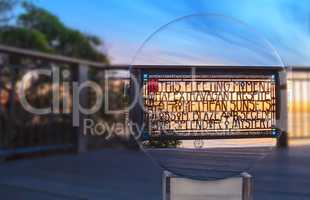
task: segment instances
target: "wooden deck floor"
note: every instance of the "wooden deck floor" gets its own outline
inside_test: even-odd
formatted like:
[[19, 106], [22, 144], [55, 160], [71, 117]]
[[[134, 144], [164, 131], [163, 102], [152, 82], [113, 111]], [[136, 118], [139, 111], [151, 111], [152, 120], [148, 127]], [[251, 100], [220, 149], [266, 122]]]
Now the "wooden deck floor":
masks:
[[[109, 149], [77, 155], [64, 155], [0, 163], [0, 200], [10, 199], [27, 200], [40, 199], [44, 200], [91, 199], [124, 200], [130, 199], [141, 200], [157, 200], [161, 199], [161, 180], [162, 170], [148, 159], [142, 152], [123, 150], [113, 150]], [[255, 192], [255, 199], [262, 200], [295, 200], [310, 199], [310, 147], [304, 146], [302, 147], [293, 147], [288, 150], [278, 150], [260, 162], [249, 173], [254, 176]]]

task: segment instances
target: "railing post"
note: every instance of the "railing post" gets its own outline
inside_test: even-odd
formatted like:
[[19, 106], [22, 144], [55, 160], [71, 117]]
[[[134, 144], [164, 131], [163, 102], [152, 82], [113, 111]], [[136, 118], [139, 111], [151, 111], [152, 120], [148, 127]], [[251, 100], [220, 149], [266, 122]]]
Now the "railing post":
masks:
[[129, 110], [129, 126], [131, 126], [131, 131], [129, 139], [129, 143], [132, 148], [138, 148], [138, 146], [136, 140], [140, 140], [142, 136], [140, 131], [142, 130], [143, 122], [143, 113], [139, 103], [139, 101], [142, 101], [142, 96], [140, 95], [141, 87], [142, 76], [141, 73], [142, 73], [141, 69], [133, 69], [130, 73], [130, 94], [130, 103], [133, 107]]
[[287, 82], [287, 72], [284, 70], [280, 71], [279, 70], [278, 78], [279, 90], [279, 94], [280, 104], [278, 104], [279, 106], [280, 112], [279, 125], [282, 130], [282, 132], [278, 139], [277, 140], [277, 146], [280, 147], [287, 147], [288, 145], [288, 96], [287, 87], [288, 89]]
[[8, 61], [8, 65], [11, 75], [10, 81], [11, 87], [9, 90], [9, 94], [7, 108], [7, 117], [5, 137], [5, 147], [8, 148], [16, 148], [16, 144], [12, 142], [11, 138], [18, 135], [15, 135], [20, 133], [16, 132], [18, 133], [14, 132], [18, 129], [16, 123], [15, 109], [16, 93], [15, 88], [17, 80], [18, 72], [19, 69], [15, 66], [18, 61], [16, 61], [20, 58], [13, 56], [9, 56]]
[[[2, 115], [5, 113], [0, 113], [0, 149], [3, 148], [4, 142], [4, 137], [5, 133], [3, 129], [4, 128], [3, 126], [4, 120], [2, 119], [3, 117]], [[0, 60], [0, 79], [2, 76], [2, 72], [4, 63]], [[0, 165], [1, 163], [2, 162], [6, 160], [5, 156], [0, 154]], [[1, 95], [1, 91], [2, 93], [3, 86], [0, 80], [0, 97]], [[0, 112], [4, 112], [1, 107], [3, 105], [0, 105]], [[2, 56], [0, 53], [0, 59], [2, 58]]]
[[242, 180], [243, 178], [242, 200], [253, 200], [253, 193], [254, 189], [253, 185], [254, 185], [253, 177], [249, 174], [245, 172], [241, 174]]
[[[87, 136], [83, 133], [84, 127], [84, 120], [86, 117], [83, 113], [77, 112], [79, 113], [73, 113], [73, 115], [76, 114], [80, 115], [76, 118], [79, 120], [79, 125], [76, 127], [74, 127], [75, 135], [75, 148], [77, 153], [82, 153], [87, 152], [88, 148], [88, 140]], [[79, 85], [88, 80], [88, 66], [81, 64], [80, 63], [73, 71], [73, 81], [78, 83], [78, 85]], [[75, 97], [73, 94], [73, 106], [75, 106], [84, 105], [82, 106], [88, 105], [89, 100], [89, 96], [87, 88], [82, 89], [84, 90], [79, 91], [79, 96]], [[74, 99], [74, 98], [78, 98], [79, 99]]]
[[[3, 140], [4, 138], [4, 132], [3, 127], [4, 121], [3, 119], [4, 111], [2, 107], [3, 105], [0, 104], [0, 148], [2, 148], [4, 144]], [[1, 59], [2, 55], [0, 53], [0, 79], [2, 78], [3, 63]], [[1, 99], [1, 95], [3, 88], [2, 82], [0, 81], [0, 101]], [[1, 161], [1, 155], [0, 157], [0, 163]]]

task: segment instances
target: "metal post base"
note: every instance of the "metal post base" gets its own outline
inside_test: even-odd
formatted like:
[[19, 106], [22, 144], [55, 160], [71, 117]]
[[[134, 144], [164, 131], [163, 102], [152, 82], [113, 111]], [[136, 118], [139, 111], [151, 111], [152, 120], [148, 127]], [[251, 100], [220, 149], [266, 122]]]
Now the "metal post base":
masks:
[[163, 200], [202, 200], [200, 199], [209, 200], [253, 200], [253, 180], [252, 176], [247, 173], [243, 173], [239, 176], [220, 180], [210, 181], [196, 180], [188, 178], [181, 177], [173, 174], [167, 171], [164, 171], [163, 176], [163, 184], [162, 182], [163, 189]]

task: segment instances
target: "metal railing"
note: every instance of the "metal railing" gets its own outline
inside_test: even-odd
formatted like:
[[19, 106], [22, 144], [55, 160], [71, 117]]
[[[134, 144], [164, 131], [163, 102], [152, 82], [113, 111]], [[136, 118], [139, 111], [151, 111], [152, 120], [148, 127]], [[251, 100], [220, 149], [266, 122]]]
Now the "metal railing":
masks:
[[[62, 150], [67, 149], [79, 152], [84, 151], [89, 148], [89, 143], [93, 143], [93, 146], [100, 146], [102, 142], [104, 145], [106, 140], [100, 140], [99, 137], [86, 137], [82, 132], [83, 127], [75, 128], [72, 127], [72, 111], [61, 114], [51, 114], [42, 116], [31, 114], [24, 110], [21, 106], [16, 95], [16, 89], [22, 76], [29, 71], [35, 68], [44, 68], [49, 69], [56, 67], [62, 71], [67, 69], [70, 73], [69, 77], [61, 77], [61, 81], [66, 81], [70, 83], [73, 81], [81, 82], [90, 79], [94, 81], [104, 88], [106, 83], [102, 81], [105, 74], [109, 71], [124, 71], [128, 73], [129, 65], [108, 65], [90, 61], [43, 53], [6, 46], [0, 45], [0, 150], [0, 155], [14, 155], [20, 153], [39, 152], [53, 150]], [[294, 69], [288, 77], [289, 87], [293, 89], [289, 98], [289, 138], [310, 138], [310, 68], [299, 68]], [[42, 107], [51, 105], [51, 93], [53, 90], [51, 84], [51, 79], [47, 78], [34, 80], [28, 90], [28, 95], [29, 101], [39, 107]], [[123, 91], [125, 86], [129, 81], [128, 77], [115, 77], [109, 83], [110, 94], [108, 99], [118, 107], [128, 103]], [[125, 123], [125, 115], [108, 115], [100, 111], [92, 116], [96, 120], [104, 119], [109, 122], [118, 121]], [[72, 103], [72, 93], [61, 93], [62, 97], [68, 98]], [[91, 103], [90, 95], [84, 95], [79, 97]], [[124, 137], [128, 139], [128, 135]]]
[[289, 113], [288, 117], [289, 125], [289, 138], [293, 139], [297, 138], [310, 138], [310, 68], [304, 67], [293, 67], [292, 70], [288, 76], [289, 99]]
[[[106, 73], [116, 70], [121, 71], [128, 70], [128, 66], [124, 65], [110, 65], [84, 60], [49, 54], [0, 45], [0, 147], [0, 156], [10, 156], [18, 154], [33, 153], [55, 150], [71, 150], [79, 152], [85, 151], [89, 148], [96, 147], [107, 143], [104, 137], [86, 136], [83, 133], [83, 124], [78, 127], [73, 127], [72, 104], [73, 100], [72, 93], [72, 82], [83, 82], [90, 79], [94, 81], [100, 85], [104, 92], [105, 84], [104, 77]], [[55, 68], [59, 69], [60, 78], [59, 87], [60, 106], [59, 114], [36, 115], [30, 113], [23, 108], [17, 94], [17, 91], [21, 84], [21, 80], [26, 73], [38, 68], [41, 69], [50, 69]], [[32, 76], [28, 86], [24, 86], [26, 89], [26, 97], [30, 104], [38, 108], [50, 107], [52, 103], [54, 88], [52, 81], [52, 77], [41, 77]], [[128, 81], [127, 77], [115, 77], [108, 82], [109, 95], [108, 99], [119, 106], [126, 103], [122, 88]], [[95, 120], [100, 120], [105, 119], [106, 122], [120, 121], [125, 123], [125, 119], [123, 115], [107, 115], [101, 109], [96, 113], [89, 117]], [[80, 102], [86, 102], [86, 106], [91, 104], [92, 96], [91, 91], [87, 94], [80, 95]], [[64, 98], [69, 105], [69, 110], [63, 110]], [[63, 83], [69, 83], [68, 91], [63, 88]], [[67, 70], [67, 75], [61, 72]], [[86, 116], [80, 115], [81, 120]]]

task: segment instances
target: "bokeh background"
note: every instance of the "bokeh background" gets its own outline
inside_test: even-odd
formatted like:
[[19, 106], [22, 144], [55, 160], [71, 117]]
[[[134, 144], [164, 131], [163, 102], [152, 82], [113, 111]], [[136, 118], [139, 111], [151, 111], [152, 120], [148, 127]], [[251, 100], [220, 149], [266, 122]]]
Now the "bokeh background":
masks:
[[[292, 143], [306, 142], [310, 135], [309, 131], [310, 93], [310, 71], [309, 67], [310, 59], [310, 7], [308, 1], [295, 1], [291, 0], [273, 1], [256, 1], [252, 2], [240, 0], [233, 2], [224, 0], [218, 1], [174, 1], [170, 3], [163, 1], [148, 1], [138, 0], [134, 2], [130, 1], [89, 1], [78, 0], [73, 3], [69, 1], [64, 2], [41, 0], [32, 1], [2, 0], [0, 4], [1, 27], [0, 32], [0, 43], [4, 45], [42, 52], [95, 61], [116, 69], [114, 70], [103, 70], [99, 68], [89, 66], [89, 77], [101, 85], [102, 89], [107, 89], [109, 93], [105, 105], [115, 109], [123, 107], [128, 104], [128, 97], [125, 90], [129, 83], [127, 68], [132, 62], [137, 50], [149, 35], [165, 24], [179, 17], [199, 13], [216, 13], [236, 19], [247, 25], [270, 42], [281, 57], [285, 66], [293, 71], [288, 74], [289, 84], [289, 136]], [[26, 72], [37, 67], [50, 68], [56, 65], [49, 59], [35, 59], [31, 57], [2, 53], [1, 58], [1, 88], [0, 92], [1, 114], [1, 146], [3, 150], [14, 149], [21, 147], [27, 147], [53, 145], [64, 145], [69, 148], [75, 139], [71, 122], [72, 113], [70, 109], [64, 114], [43, 116], [32, 115], [25, 111], [20, 104], [16, 92], [21, 86], [21, 79]], [[39, 107], [44, 107], [51, 104], [53, 87], [50, 83], [50, 79], [34, 75], [27, 85], [27, 93], [31, 102]], [[125, 130], [121, 135], [109, 137], [108, 142], [105, 136], [90, 136], [91, 147], [123, 146], [133, 143]], [[104, 107], [92, 117], [98, 121], [106, 121], [112, 124], [116, 122], [126, 123], [126, 114], [107, 114]], [[62, 78], [61, 82], [70, 82], [77, 77], [72, 63], [57, 63], [58, 68], [70, 70], [70, 76]], [[71, 93], [63, 89], [60, 83], [60, 96], [72, 104]], [[174, 49], [176, 42], [156, 45]], [[112, 78], [107, 82], [103, 81], [105, 74], [112, 74]], [[210, 23], [207, 28], [216, 28], [216, 24]], [[220, 52], [224, 47], [219, 44], [216, 48]], [[253, 36], [249, 34], [241, 36], [245, 38]], [[90, 93], [90, 104], [94, 96]], [[230, 25], [223, 29], [231, 30]], [[153, 58], [150, 54], [149, 58], [151, 63]], [[228, 39], [219, 35], [223, 40]]]

